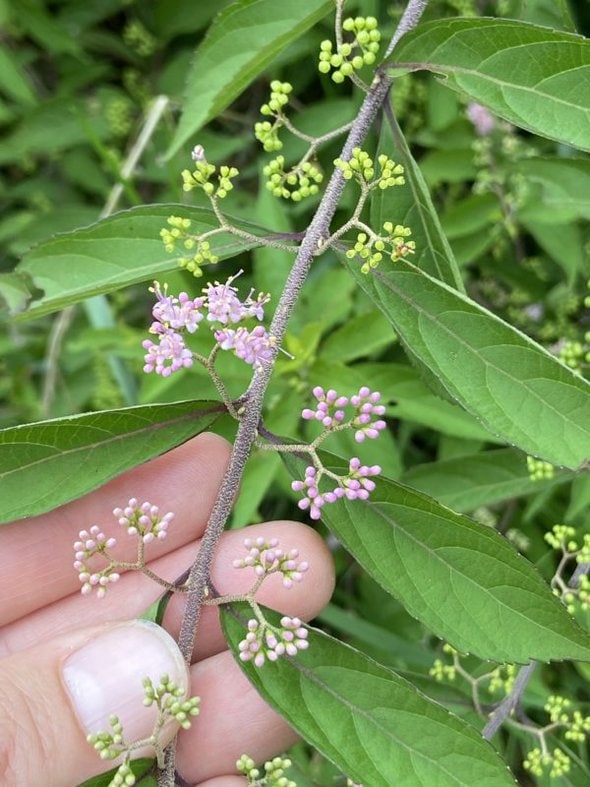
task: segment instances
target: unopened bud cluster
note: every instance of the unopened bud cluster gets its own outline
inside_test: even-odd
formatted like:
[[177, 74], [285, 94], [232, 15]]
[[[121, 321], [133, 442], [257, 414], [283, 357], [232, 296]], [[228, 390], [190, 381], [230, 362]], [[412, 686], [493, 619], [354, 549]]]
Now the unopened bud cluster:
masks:
[[201, 265], [206, 264], [214, 264], [218, 262], [218, 256], [214, 254], [208, 241], [200, 239], [189, 232], [191, 225], [190, 219], [173, 216], [167, 218], [168, 227], [163, 228], [160, 232], [160, 236], [168, 253], [174, 253], [180, 244], [185, 251], [195, 251], [191, 256], [181, 256], [178, 260], [179, 266], [189, 271], [197, 277], [202, 276]]
[[288, 104], [289, 96], [293, 89], [291, 83], [274, 80], [270, 84], [271, 92], [269, 101], [261, 106], [260, 111], [262, 115], [275, 117], [273, 124], [268, 121], [257, 122], [254, 128], [256, 138], [262, 143], [263, 147], [266, 152], [274, 152], [279, 150], [284, 146], [278, 136], [278, 132], [282, 126], [283, 108]]
[[137, 782], [130, 765], [132, 751], [149, 746], [162, 750], [158, 737], [161, 729], [168, 719], [174, 719], [184, 729], [190, 728], [191, 724], [190, 718], [199, 715], [199, 697], [184, 699], [187, 693], [185, 688], [179, 686], [164, 674], [156, 686], [148, 676], [143, 680], [144, 692], [143, 704], [148, 707], [156, 704], [157, 714], [152, 735], [144, 740], [129, 742], [125, 740], [122, 724], [118, 716], [112, 714], [109, 718], [110, 731], [102, 731], [88, 735], [87, 740], [104, 760], [111, 760], [123, 755], [124, 759], [109, 783], [107, 787], [131, 787]]
[[[302, 412], [302, 419], [319, 421], [324, 428], [322, 439], [331, 432], [346, 429], [353, 429], [356, 442], [361, 443], [366, 439], [376, 439], [387, 424], [381, 417], [385, 412], [385, 405], [379, 404], [381, 397], [380, 392], [373, 392], [366, 386], [361, 387], [358, 393], [350, 397], [342, 396], [332, 389], [326, 391], [318, 385], [312, 390], [317, 402], [316, 410], [305, 408]], [[324, 468], [311, 465], [306, 468], [303, 480], [294, 480], [291, 485], [294, 491], [303, 493], [303, 498], [297, 503], [300, 510], [308, 510], [311, 518], [317, 521], [321, 516], [321, 509], [327, 503], [333, 503], [341, 499], [353, 500], [357, 499], [366, 500], [377, 485], [371, 478], [381, 473], [381, 467], [377, 465], [371, 466], [363, 465], [358, 457], [352, 457], [349, 461], [348, 473], [337, 477], [332, 473], [328, 474]], [[324, 476], [337, 483], [331, 490], [320, 491], [320, 483]], [[353, 410], [348, 417], [345, 408]]]
[[561, 749], [555, 748], [552, 753], [547, 749], [544, 754], [540, 748], [536, 747], [529, 752], [523, 763], [524, 769], [535, 776], [542, 776], [546, 771], [551, 778], [557, 778], [568, 773], [571, 766], [570, 758]]
[[370, 238], [363, 232], [359, 233], [353, 248], [346, 251], [346, 256], [350, 259], [359, 256], [363, 261], [361, 272], [365, 274], [379, 265], [385, 253], [393, 263], [415, 253], [416, 243], [408, 238], [412, 234], [410, 229], [401, 225], [395, 225], [391, 222], [385, 222], [383, 226], [386, 235], [376, 235]]
[[183, 190], [188, 192], [195, 188], [201, 188], [207, 196], [223, 200], [234, 187], [232, 181], [240, 172], [237, 168], [223, 165], [219, 169], [217, 180], [218, 180], [217, 187], [210, 182], [211, 178], [217, 171], [217, 167], [203, 160], [195, 160], [195, 168], [192, 172], [187, 169], [182, 171], [183, 186]]
[[158, 708], [160, 713], [166, 718], [174, 718], [183, 730], [189, 729], [191, 725], [191, 717], [199, 716], [199, 708], [200, 698], [196, 696], [186, 699], [186, 689], [178, 685], [165, 674], [160, 678], [160, 682], [156, 686], [148, 676], [143, 680], [144, 696], [143, 704], [148, 707], [155, 704]]
[[292, 549], [286, 552], [279, 547], [279, 542], [277, 538], [266, 539], [261, 536], [255, 539], [249, 538], [244, 539], [244, 545], [249, 554], [244, 558], [238, 558], [233, 561], [234, 568], [252, 568], [258, 579], [276, 573], [281, 574], [283, 586], [290, 589], [295, 582], [300, 582], [310, 565], [305, 561], [298, 561], [299, 553], [298, 549]]
[[580, 543], [576, 529], [568, 525], [557, 524], [543, 537], [552, 548], [560, 551], [563, 557], [558, 571], [552, 582], [554, 593], [560, 597], [570, 614], [575, 614], [577, 607], [585, 611], [590, 609], [590, 579], [587, 574], [583, 573], [579, 576], [576, 585], [568, 584], [562, 575], [568, 564], [575, 563], [582, 565], [590, 564], [590, 533], [584, 534]]
[[263, 167], [263, 174], [268, 178], [266, 187], [273, 195], [298, 202], [305, 197], [318, 193], [320, 184], [323, 179], [323, 174], [317, 165], [309, 161], [301, 163], [291, 170], [285, 171], [285, 161], [284, 156], [280, 155]]
[[248, 635], [239, 643], [239, 658], [245, 662], [252, 660], [256, 667], [262, 667], [267, 660], [273, 662], [282, 656], [296, 656], [298, 651], [307, 649], [309, 645], [307, 629], [303, 625], [301, 619], [284, 616], [280, 620], [280, 627], [275, 627], [265, 620], [250, 619], [247, 624]]
[[353, 17], [344, 20], [342, 26], [343, 31], [352, 34], [352, 41], [340, 43], [334, 53], [332, 41], [328, 40], [321, 41], [318, 68], [323, 75], [331, 72], [331, 79], [337, 83], [343, 83], [346, 77], [350, 77], [366, 65], [371, 65], [375, 62], [380, 43], [381, 35], [376, 17]]
[[[109, 552], [117, 543], [115, 538], [108, 538], [96, 524], [88, 530], [80, 530], [79, 539], [74, 543], [75, 557], [74, 567], [82, 584], [81, 593], [88, 596], [94, 589], [98, 598], [104, 598], [109, 584], [119, 581], [120, 576], [118, 569], [122, 564], [111, 556]], [[144, 545], [165, 538], [174, 515], [170, 512], [161, 517], [158, 507], [146, 501], [141, 504], [133, 497], [124, 508], [114, 508], [113, 513], [120, 526], [126, 529], [128, 535], [138, 538]], [[96, 562], [107, 563], [99, 569]]]
[[384, 189], [405, 184], [404, 168], [401, 164], [397, 164], [385, 154], [380, 154], [377, 160], [379, 167], [379, 173], [376, 177], [374, 162], [369, 153], [355, 146], [352, 151], [351, 157], [348, 161], [338, 158], [334, 160], [334, 164], [343, 174], [345, 180], [355, 179], [364, 187]]
[[[246, 636], [239, 644], [239, 656], [242, 661], [253, 661], [255, 666], [260, 667], [267, 661], [276, 661], [281, 655], [295, 656], [298, 651], [308, 647], [307, 632], [299, 618], [282, 617], [278, 628], [266, 620], [257, 606], [252, 604], [257, 615], [256, 619], [249, 620], [247, 626], [248, 632]], [[299, 553], [297, 549], [292, 549], [287, 552], [280, 548], [278, 538], [246, 538], [243, 543], [247, 551], [246, 557], [234, 559], [233, 566], [238, 569], [251, 568], [258, 579], [251, 593], [253, 594], [267, 577], [273, 574], [280, 574], [283, 586], [289, 589], [302, 580], [309, 567], [308, 562], [299, 560]]]
[[553, 479], [555, 472], [555, 467], [550, 463], [545, 461], [531, 456], [527, 456], [527, 467], [530, 479], [534, 481], [546, 480]]
[[236, 769], [246, 777], [248, 785], [259, 787], [296, 787], [296, 783], [286, 777], [285, 771], [291, 767], [292, 763], [290, 759], [283, 757], [275, 757], [271, 760], [264, 763], [263, 770], [257, 767], [255, 761], [245, 753], [236, 761]]

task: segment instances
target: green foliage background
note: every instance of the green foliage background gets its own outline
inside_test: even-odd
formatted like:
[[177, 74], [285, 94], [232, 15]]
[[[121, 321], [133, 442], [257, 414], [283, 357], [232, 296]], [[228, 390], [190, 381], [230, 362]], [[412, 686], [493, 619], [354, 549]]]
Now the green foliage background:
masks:
[[[172, 402], [215, 399], [215, 388], [199, 366], [166, 379], [142, 374], [142, 343], [149, 321], [150, 299], [146, 284], [163, 271], [172, 291], [201, 287], [164, 252], [158, 234], [173, 204], [199, 226], [211, 225], [204, 197], [183, 194], [179, 175], [194, 144], [203, 144], [209, 161], [239, 166], [241, 181], [225, 207], [249, 231], [299, 232], [306, 228], [318, 198], [291, 205], [274, 199], [264, 187], [261, 170], [267, 159], [251, 132], [272, 77], [291, 82], [299, 105], [297, 127], [316, 136], [353, 119], [363, 97], [348, 85], [337, 86], [315, 69], [319, 42], [332, 34], [331, 2], [260, 3], [256, 13], [269, 24], [243, 37], [240, 4], [207, 0], [157, 0], [153, 2], [4, 0], [0, 5], [3, 45], [0, 51], [0, 204], [0, 297], [5, 307], [0, 320], [0, 428], [78, 413], [82, 429], [96, 426], [90, 411], [135, 405], [149, 441], [149, 425], [168, 423], [152, 453], [162, 451], [202, 429]], [[265, 427], [283, 436], [311, 436], [314, 426], [302, 427], [299, 415], [314, 384], [349, 393], [364, 383], [383, 392], [390, 429], [374, 444], [364, 446], [363, 460], [380, 464], [389, 480], [382, 507], [407, 507], [395, 482], [407, 483], [427, 509], [424, 493], [438, 500], [428, 530], [444, 534], [444, 519], [470, 527], [445, 505], [501, 532], [549, 581], [556, 564], [542, 537], [557, 521], [588, 531], [590, 474], [576, 472], [588, 457], [590, 413], [584, 394], [588, 364], [577, 350], [590, 326], [585, 300], [589, 277], [590, 163], [581, 149], [500, 123], [489, 137], [479, 138], [466, 113], [468, 100], [431, 72], [398, 76], [393, 89], [393, 108], [417, 166], [407, 168], [407, 189], [370, 206], [374, 224], [389, 216], [412, 227], [419, 247], [413, 263], [434, 276], [413, 302], [439, 305], [428, 331], [403, 304], [414, 274], [407, 268], [370, 283], [350, 275], [333, 251], [323, 255], [313, 267], [283, 346], [295, 359], [279, 358], [267, 399]], [[391, 510], [368, 513], [359, 532], [340, 510], [328, 523], [342, 542], [329, 535], [339, 576], [335, 598], [316, 624], [396, 671], [466, 721], [481, 726], [469, 704], [469, 687], [437, 683], [427, 672], [440, 651], [437, 609], [428, 599], [433, 585], [441, 596], [454, 567], [423, 573], [414, 568], [416, 531], [414, 522], [394, 522], [415, 547], [397, 557], [412, 583], [359, 556], [367, 538], [388, 544]], [[514, 354], [488, 360], [500, 379], [511, 366], [530, 367], [531, 391], [539, 372], [537, 358], [529, 358], [528, 336], [575, 368], [579, 381], [564, 372], [563, 385], [578, 400], [555, 416], [536, 401], [486, 401], [487, 421], [465, 382], [490, 373], [479, 361], [493, 338], [475, 328], [480, 305], [523, 333], [501, 340]], [[492, 15], [590, 35], [590, 13], [585, 4], [538, 0], [477, 3], [471, 0], [432, 1], [425, 20]], [[299, 516], [289, 474], [277, 455], [253, 452], [230, 525], [237, 528], [258, 520]], [[279, 294], [293, 259], [285, 252], [236, 244], [235, 238], [221, 241], [221, 261], [210, 277], [221, 279], [243, 267], [242, 287]], [[572, 660], [539, 669], [526, 694], [527, 714], [538, 721], [548, 693], [566, 693], [589, 713], [588, 664]], [[587, 658], [588, 646], [578, 628], [562, 648], [552, 600], [542, 599], [535, 621], [544, 631], [525, 633], [520, 658]], [[156, 96], [164, 94], [171, 100], [132, 177], [121, 181], [121, 167]], [[339, 770], [303, 744], [294, 753], [298, 784], [332, 785]], [[522, 784], [546, 784], [521, 770], [527, 737], [514, 733], [494, 740]], [[385, 41], [392, 34], [404, 3], [368, 0], [345, 7], [380, 18]], [[124, 186], [119, 208], [136, 208], [132, 223], [121, 213], [70, 238], [53, 235], [94, 224], [116, 183]], [[251, 370], [235, 359], [220, 357], [219, 372], [235, 397], [247, 387]], [[364, 147], [405, 156], [404, 143], [383, 123], [375, 127]], [[569, 752], [574, 765], [566, 783], [583, 786], [590, 778], [587, 745]], [[551, 477], [532, 481], [522, 448], [557, 465]], [[464, 631], [454, 631], [459, 647], [501, 661], [505, 648], [492, 640], [481, 652]], [[285, 138], [284, 158], [293, 163], [305, 152], [299, 140]], [[337, 456], [349, 456], [355, 443], [344, 434], [329, 445]], [[341, 201], [337, 220], [346, 221], [356, 198], [350, 187]], [[340, 149], [338, 140], [319, 151], [326, 172]], [[37, 492], [46, 507], [61, 504], [49, 485]], [[519, 557], [497, 557], [506, 572], [521, 570]], [[454, 257], [458, 267], [439, 276], [438, 263]], [[523, 589], [539, 577], [525, 572], [522, 579], [507, 579]], [[485, 671], [485, 664], [472, 655], [467, 662], [474, 673]], [[215, 427], [231, 439], [233, 425], [222, 418]], [[469, 302], [445, 285], [457, 285], [457, 270]], [[354, 560], [342, 546], [360, 535]], [[463, 590], [478, 617], [478, 592]], [[318, 659], [334, 645], [328, 637], [317, 646]], [[88, 432], [87, 440], [100, 464], [101, 448]], [[15, 468], [9, 457], [0, 468], [8, 477]], [[409, 56], [421, 46], [417, 38], [405, 46]], [[100, 478], [106, 479], [124, 468], [109, 466]], [[507, 410], [503, 431], [494, 408]], [[476, 562], [481, 528], [470, 547]], [[220, 11], [224, 22], [205, 35]], [[519, 433], [520, 418], [527, 419], [526, 440]], [[432, 199], [441, 226], [427, 212]], [[91, 297], [60, 317], [82, 295]], [[533, 442], [529, 436], [535, 418], [539, 426]], [[33, 505], [19, 516], [44, 510]], [[5, 505], [4, 520], [17, 514]]]

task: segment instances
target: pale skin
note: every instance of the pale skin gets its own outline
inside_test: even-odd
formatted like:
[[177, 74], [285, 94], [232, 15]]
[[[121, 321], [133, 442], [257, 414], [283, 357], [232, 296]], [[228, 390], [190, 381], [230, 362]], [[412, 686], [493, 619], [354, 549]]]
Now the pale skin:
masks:
[[[132, 619], [140, 615], [162, 592], [152, 581], [135, 572], [124, 574], [119, 582], [110, 586], [104, 600], [81, 595], [77, 574], [73, 567], [73, 543], [80, 529], [96, 524], [118, 539], [117, 554], [124, 560], [134, 560], [135, 545], [114, 520], [111, 510], [133, 497], [157, 504], [162, 512], [173, 511], [176, 515], [167, 538], [146, 550], [150, 569], [172, 581], [192, 563], [229, 456], [230, 446], [216, 435], [204, 434], [154, 461], [130, 471], [84, 497], [48, 514], [0, 527], [0, 783], [7, 787], [40, 783], [56, 787], [70, 787], [106, 769], [87, 742], [61, 682], [60, 664], [72, 648], [72, 638], [89, 627]], [[245, 752], [259, 762], [288, 748], [296, 739], [294, 732], [260, 699], [228, 652], [218, 622], [218, 611], [212, 606], [204, 610], [192, 662], [190, 695], [200, 695], [202, 712], [190, 730], [180, 735], [176, 768], [188, 784], [204, 787], [243, 787], [245, 780], [236, 774], [235, 760]], [[249, 527], [247, 536], [278, 537], [284, 549], [298, 548], [302, 559], [311, 565], [302, 582], [289, 590], [283, 587], [279, 576], [271, 576], [260, 590], [256, 600], [292, 616], [310, 620], [329, 600], [334, 583], [331, 557], [320, 537], [310, 528], [297, 522], [281, 521]], [[244, 531], [230, 531], [223, 536], [211, 575], [216, 588], [223, 594], [246, 592], [252, 584], [252, 572], [231, 567], [234, 558], [243, 556]], [[163, 623], [174, 638], [178, 634], [184, 602], [178, 595], [170, 604]]]

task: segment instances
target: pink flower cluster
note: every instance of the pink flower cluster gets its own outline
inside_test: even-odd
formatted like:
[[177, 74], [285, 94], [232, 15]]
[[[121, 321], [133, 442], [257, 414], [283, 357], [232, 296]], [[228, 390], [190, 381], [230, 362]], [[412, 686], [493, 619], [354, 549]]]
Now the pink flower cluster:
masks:
[[[385, 413], [385, 406], [380, 404], [381, 394], [370, 390], [367, 386], [362, 386], [357, 393], [349, 397], [342, 396], [332, 389], [326, 391], [318, 385], [312, 391], [317, 403], [316, 409], [304, 408], [301, 416], [306, 420], [315, 420], [321, 423], [325, 430], [313, 444], [314, 449], [319, 442], [332, 432], [339, 431], [349, 428], [354, 430], [355, 442], [362, 443], [366, 438], [375, 439], [386, 427], [386, 422], [381, 418]], [[366, 500], [375, 488], [375, 482], [370, 478], [381, 473], [380, 465], [367, 466], [362, 464], [358, 457], [350, 458], [348, 473], [342, 476], [326, 471], [320, 464], [314, 452], [314, 464], [306, 467], [304, 480], [294, 480], [291, 485], [294, 491], [303, 493], [303, 498], [297, 503], [300, 509], [309, 511], [310, 517], [315, 520], [320, 519], [322, 506], [344, 498], [348, 500], [360, 499]], [[331, 490], [320, 492], [320, 482], [324, 476], [334, 479], [337, 483]], [[352, 412], [347, 419], [346, 408], [351, 408]]]
[[[386, 422], [380, 419], [374, 420], [375, 416], [382, 416], [385, 412], [385, 406], [378, 404], [382, 395], [378, 392], [373, 392], [366, 386], [361, 387], [358, 393], [350, 397], [340, 396], [335, 390], [329, 389], [326, 393], [322, 387], [316, 386], [312, 392], [318, 403], [315, 410], [305, 408], [302, 412], [302, 417], [306, 420], [317, 420], [327, 429], [349, 425], [355, 428], [355, 440], [360, 443], [364, 441], [367, 437], [373, 439], [378, 437], [379, 432], [386, 428]], [[346, 412], [343, 408], [349, 406], [354, 407], [354, 413], [349, 423], [345, 424]]]
[[140, 537], [144, 544], [149, 544], [156, 539], [163, 540], [167, 535], [168, 528], [175, 515], [170, 511], [161, 518], [158, 507], [146, 501], [140, 504], [136, 498], [131, 498], [125, 508], [115, 508], [112, 513], [118, 520], [119, 525], [126, 528], [128, 534]]
[[379, 465], [370, 466], [362, 465], [358, 458], [354, 457], [349, 462], [349, 471], [347, 475], [339, 479], [337, 484], [332, 490], [321, 493], [319, 489], [319, 482], [323, 475], [323, 471], [319, 471], [313, 466], [308, 466], [305, 471], [305, 479], [301, 481], [293, 481], [291, 486], [294, 491], [304, 492], [304, 496], [298, 503], [298, 507], [302, 510], [309, 510], [310, 518], [316, 520], [320, 519], [322, 506], [327, 503], [333, 503], [342, 498], [353, 500], [357, 499], [366, 500], [375, 488], [375, 483], [370, 477], [382, 473]]
[[272, 626], [266, 622], [261, 622], [255, 619], [249, 620], [247, 625], [248, 633], [245, 638], [239, 644], [239, 658], [245, 662], [253, 659], [255, 666], [262, 667], [266, 660], [275, 662], [282, 655], [295, 656], [301, 650], [307, 649], [309, 645], [307, 632], [300, 619], [283, 616], [280, 621], [280, 629]]
[[244, 545], [248, 552], [247, 557], [235, 559], [232, 564], [236, 568], [252, 568], [258, 577], [264, 577], [274, 573], [281, 573], [284, 587], [291, 588], [294, 582], [300, 582], [310, 565], [305, 561], [298, 561], [299, 553], [298, 549], [293, 549], [286, 553], [280, 548], [278, 539], [274, 538], [267, 540], [262, 537], [254, 539], [248, 538], [244, 539]]
[[[79, 580], [82, 584], [81, 592], [84, 596], [90, 594], [95, 587], [98, 599], [104, 597], [108, 584], [119, 581], [120, 575], [114, 571], [114, 566], [106, 554], [106, 550], [115, 546], [116, 542], [115, 538], [107, 538], [97, 525], [91, 527], [90, 531], [84, 530], [79, 531], [79, 540], [74, 542], [75, 558], [74, 567], [78, 573]], [[101, 571], [92, 570], [90, 563], [96, 555], [101, 555], [108, 561], [108, 565]]]
[[[79, 539], [74, 543], [75, 557], [74, 567], [82, 584], [81, 593], [85, 595], [89, 594], [96, 588], [98, 598], [103, 598], [110, 583], [118, 582], [120, 575], [116, 568], [132, 568], [131, 564], [122, 564], [111, 556], [108, 551], [116, 546], [116, 539], [107, 537], [96, 524], [88, 530], [79, 531]], [[119, 525], [126, 528], [128, 534], [137, 537], [145, 544], [164, 539], [174, 515], [170, 512], [161, 517], [158, 507], [146, 501], [141, 504], [133, 497], [124, 508], [114, 508], [113, 515], [117, 518]], [[97, 560], [107, 564], [99, 571], [95, 566]]]
[[[157, 343], [147, 339], [142, 344], [146, 352], [144, 370], [147, 374], [153, 371], [165, 377], [182, 368], [190, 367], [194, 361], [193, 353], [186, 345], [183, 336], [185, 332], [194, 333], [203, 319], [223, 326], [239, 323], [249, 318], [264, 319], [264, 307], [271, 296], [261, 293], [254, 299], [252, 290], [243, 302], [237, 297], [237, 289], [231, 285], [239, 273], [224, 284], [210, 282], [203, 290], [203, 296], [192, 300], [184, 291], [177, 297], [168, 295], [166, 286], [162, 289], [156, 281], [151, 289], [157, 300], [152, 310], [154, 321], [149, 330], [159, 338]], [[260, 325], [250, 330], [242, 326], [236, 330], [228, 328], [214, 330], [214, 336], [222, 349], [234, 351], [235, 355], [249, 364], [258, 367], [271, 359], [275, 342], [273, 337]]]

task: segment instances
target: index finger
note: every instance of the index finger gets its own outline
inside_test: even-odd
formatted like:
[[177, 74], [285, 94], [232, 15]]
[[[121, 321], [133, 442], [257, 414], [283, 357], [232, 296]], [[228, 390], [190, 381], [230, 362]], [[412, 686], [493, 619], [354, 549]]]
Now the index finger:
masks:
[[[164, 555], [194, 540], [202, 535], [226, 467], [230, 450], [228, 442], [213, 434], [205, 433], [163, 455], [122, 475], [82, 498], [43, 515], [0, 526], [0, 625], [4, 625], [71, 594], [81, 587], [72, 563], [74, 559], [73, 544], [80, 530], [99, 523], [110, 534], [117, 535], [120, 529], [112, 513], [113, 508], [126, 505], [132, 496], [158, 505], [162, 513], [172, 511], [175, 515], [174, 524], [167, 539], [150, 544], [150, 558]], [[117, 558], [133, 561], [137, 552], [134, 539], [121, 539], [117, 547]]]

